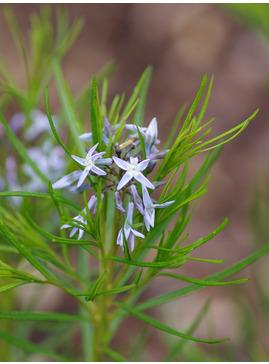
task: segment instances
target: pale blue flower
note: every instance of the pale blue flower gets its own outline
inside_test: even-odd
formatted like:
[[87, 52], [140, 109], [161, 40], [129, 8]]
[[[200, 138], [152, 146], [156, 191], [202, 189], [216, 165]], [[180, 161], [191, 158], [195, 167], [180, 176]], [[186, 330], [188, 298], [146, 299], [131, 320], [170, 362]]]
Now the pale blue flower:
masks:
[[136, 188], [135, 185], [132, 184], [131, 186], [132, 196], [133, 194], [134, 203], [136, 207], [143, 216], [144, 216], [144, 212], [142, 200], [138, 193]]
[[126, 172], [121, 179], [117, 187], [117, 190], [119, 190], [123, 187], [133, 178], [135, 179], [143, 185], [151, 189], [155, 189], [154, 185], [140, 172], [146, 169], [150, 161], [150, 160], [147, 159], [138, 163], [138, 158], [136, 157], [130, 157], [130, 163], [124, 160], [114, 156], [112, 157], [115, 163], [122, 169], [126, 171]]
[[145, 236], [141, 233], [133, 229], [133, 221], [134, 203], [130, 202], [128, 206], [127, 216], [125, 221], [124, 226], [119, 232], [117, 239], [117, 245], [120, 245], [124, 251], [124, 240], [123, 233], [127, 241], [129, 239], [131, 253], [134, 249], [135, 241], [135, 236], [143, 238], [145, 238]]
[[79, 179], [81, 174], [82, 174], [82, 171], [75, 171], [71, 173], [62, 177], [62, 178], [55, 182], [52, 186], [54, 189], [58, 189], [67, 188], [71, 186]]
[[116, 207], [119, 210], [124, 213], [126, 213], [125, 209], [123, 208], [123, 204], [121, 199], [120, 194], [117, 190], [115, 193]]
[[142, 189], [144, 208], [144, 213], [145, 211], [144, 217], [144, 221], [148, 232], [150, 230], [150, 226], [154, 228], [155, 218], [155, 208], [164, 208], [170, 205], [175, 202], [175, 200], [166, 202], [161, 204], [153, 204], [153, 203], [148, 192], [146, 187], [142, 185]]
[[[157, 139], [158, 133], [158, 129], [157, 122], [156, 118], [153, 118], [150, 123], [148, 127], [138, 127], [139, 130], [143, 138], [145, 147], [146, 154], [147, 158], [150, 154], [154, 145], [160, 143], [160, 140]], [[133, 124], [126, 124], [125, 127], [128, 130], [135, 132], [137, 132], [137, 126]], [[154, 146], [154, 152], [158, 151]]]
[[[78, 236], [78, 240], [80, 240], [83, 236], [84, 232], [83, 228], [75, 227], [69, 224], [64, 224], [61, 228], [61, 229], [66, 228], [73, 227], [70, 233], [70, 239], [77, 231], [79, 232]], [[95, 210], [97, 203], [97, 198], [96, 196], [92, 196], [89, 201], [88, 203], [88, 207], [89, 211], [94, 208], [94, 210]], [[85, 217], [80, 214], [78, 215], [71, 220], [73, 220], [79, 224], [80, 223], [84, 224], [85, 226], [87, 223]], [[85, 207], [82, 211], [82, 213], [86, 215], [87, 214], [86, 209]]]
[[71, 156], [74, 160], [80, 164], [85, 167], [79, 178], [77, 186], [78, 188], [82, 184], [90, 172], [99, 175], [103, 176], [106, 175], [106, 172], [96, 166], [99, 165], [107, 165], [112, 163], [112, 162], [111, 158], [99, 159], [100, 157], [106, 153], [107, 152], [103, 152], [97, 153], [93, 155], [93, 153], [96, 149], [99, 143], [98, 143], [90, 149], [86, 156], [86, 158], [81, 158], [73, 155]]
[[[108, 117], [104, 117], [104, 127], [102, 130], [102, 140], [105, 145], [108, 145], [109, 139], [111, 135], [113, 135], [112, 140], [113, 142], [115, 131], [116, 130], [117, 130], [120, 124], [116, 124], [114, 128], [109, 122], [107, 118]], [[92, 133], [85, 133], [79, 136], [79, 138], [80, 140], [85, 141], [92, 141]]]

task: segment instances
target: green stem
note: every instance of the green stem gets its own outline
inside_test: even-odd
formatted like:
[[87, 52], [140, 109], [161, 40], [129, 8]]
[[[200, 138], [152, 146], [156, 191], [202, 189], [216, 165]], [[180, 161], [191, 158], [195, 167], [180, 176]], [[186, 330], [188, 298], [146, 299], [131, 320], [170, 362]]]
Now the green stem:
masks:
[[[93, 330], [92, 323], [90, 322], [81, 322], [82, 341], [83, 355], [84, 361], [88, 362], [93, 360]], [[86, 251], [80, 247], [79, 246], [78, 253], [78, 269], [79, 271], [83, 276], [85, 279], [89, 274], [89, 272], [87, 256]], [[80, 306], [79, 309], [79, 313], [82, 314], [89, 315], [89, 311], [84, 308], [85, 307]]]

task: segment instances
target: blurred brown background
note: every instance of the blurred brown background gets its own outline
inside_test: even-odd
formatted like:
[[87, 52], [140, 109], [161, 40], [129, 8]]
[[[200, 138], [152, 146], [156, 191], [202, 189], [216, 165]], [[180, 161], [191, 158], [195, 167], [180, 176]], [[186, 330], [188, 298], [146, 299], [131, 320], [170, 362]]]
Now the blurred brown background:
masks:
[[[110, 79], [109, 95], [111, 100], [116, 93], [125, 91], [128, 97], [139, 77], [148, 64], [153, 65], [153, 74], [145, 117], [145, 125], [156, 115], [159, 125], [159, 138], [164, 141], [179, 107], [186, 101], [191, 104], [198, 90], [204, 73], [210, 76], [215, 74], [212, 94], [206, 115], [206, 121], [215, 116], [213, 135], [221, 133], [243, 121], [259, 107], [260, 111], [255, 119], [237, 139], [226, 145], [213, 169], [208, 192], [199, 205], [187, 230], [190, 234], [190, 241], [213, 231], [227, 215], [230, 221], [222, 233], [206, 246], [199, 250], [199, 257], [217, 259], [224, 259], [224, 263], [217, 267], [206, 263], [187, 264], [180, 272], [196, 278], [201, 278], [239, 260], [258, 249], [251, 240], [249, 224], [249, 211], [257, 172], [267, 169], [269, 145], [269, 114], [268, 91], [265, 86], [265, 81], [269, 74], [269, 59], [262, 50], [257, 38], [252, 32], [236, 23], [218, 5], [204, 4], [67, 4], [70, 18], [83, 17], [85, 25], [81, 34], [63, 62], [63, 71], [73, 93], [77, 93], [105, 64], [114, 59], [118, 64], [118, 70]], [[224, 287], [207, 289], [161, 308], [161, 313], [170, 325], [183, 332], [208, 296], [214, 297], [211, 310], [215, 314], [195, 334], [201, 337], [231, 337], [231, 344], [238, 349], [238, 360], [248, 360], [244, 353], [244, 343], [242, 337], [242, 327], [236, 320], [239, 308], [233, 304], [241, 289]], [[8, 63], [12, 66], [17, 77], [23, 80], [9, 33], [0, 11], [0, 49]], [[268, 339], [265, 324], [259, 313], [259, 303], [255, 296], [254, 282], [249, 282], [243, 289], [246, 298], [255, 304], [257, 309], [252, 313], [260, 325], [256, 333], [265, 344]], [[19, 23], [26, 31], [29, 24], [29, 13], [39, 9], [37, 4], [15, 4], [13, 8]], [[159, 278], [145, 295], [149, 297], [159, 293], [165, 281], [165, 291], [174, 287], [179, 287], [180, 283]], [[160, 344], [156, 350], [156, 340], [151, 339], [147, 360], [161, 360], [165, 350]], [[254, 264], [262, 267], [264, 276], [268, 273], [266, 256]], [[239, 278], [250, 277], [253, 272], [249, 269], [238, 275]], [[192, 166], [194, 171], [203, 157], [198, 156]], [[57, 101], [52, 102], [52, 107], [57, 107]], [[227, 350], [223, 343], [221, 351]]]

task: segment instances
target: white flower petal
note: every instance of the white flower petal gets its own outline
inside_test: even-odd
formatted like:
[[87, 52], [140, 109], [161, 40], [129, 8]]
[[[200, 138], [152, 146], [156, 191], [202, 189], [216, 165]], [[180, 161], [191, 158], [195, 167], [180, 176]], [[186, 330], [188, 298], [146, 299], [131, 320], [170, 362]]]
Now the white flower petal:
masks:
[[139, 171], [142, 171], [146, 169], [150, 161], [151, 160], [147, 159], [142, 161], [138, 164]]
[[112, 158], [117, 165], [122, 169], [126, 171], [128, 167], [129, 163], [117, 157], [113, 156]]
[[119, 231], [116, 244], [121, 246], [123, 250], [124, 246], [123, 241], [123, 236], [122, 229], [119, 230], [121, 231]]
[[156, 140], [156, 139], [158, 135], [158, 133], [157, 120], [155, 116], [151, 121], [147, 129], [147, 134], [149, 134], [152, 138]]
[[95, 163], [95, 165], [111, 165], [112, 163], [112, 158], [102, 158], [98, 159]]
[[63, 224], [65, 225], [62, 225], [60, 229], [67, 228], [71, 227], [71, 225], [67, 224]]
[[69, 237], [72, 238], [70, 237], [74, 237], [73, 236], [79, 229], [77, 227], [73, 227], [73, 229], [72, 229]]
[[155, 204], [153, 205], [155, 209], [156, 208], [164, 208], [168, 206], [169, 206], [175, 202], [175, 200], [171, 201], [165, 202], [161, 204]]
[[150, 231], [150, 225], [146, 215], [145, 213], [144, 220], [147, 231]]
[[85, 168], [82, 172], [78, 181], [77, 187], [80, 187], [81, 185], [84, 181], [88, 175], [89, 173], [89, 169], [87, 168]]
[[134, 235], [138, 237], [145, 238], [145, 236], [141, 233], [136, 230], [132, 229], [131, 230], [131, 231]]
[[101, 152], [94, 154], [91, 158], [92, 162], [94, 162], [103, 155], [107, 153], [105, 152]]
[[85, 141], [92, 141], [92, 133], [85, 133], [79, 136], [79, 138], [80, 140]]
[[71, 156], [75, 161], [84, 166], [85, 166], [85, 158], [81, 158], [74, 155], [71, 155]]
[[132, 176], [127, 172], [126, 172], [121, 179], [117, 187], [117, 190], [119, 190], [125, 186], [132, 178]]
[[135, 244], [135, 237], [133, 233], [131, 233], [129, 240], [130, 248], [131, 252], [133, 252]]
[[75, 171], [71, 173], [62, 177], [61, 179], [55, 182], [52, 186], [54, 189], [58, 189], [70, 187], [74, 182], [78, 180], [82, 172], [83, 171]]
[[152, 206], [152, 204], [153, 204], [147, 189], [143, 184], [142, 187], [143, 202], [146, 209]]
[[138, 158], [136, 157], [130, 157], [130, 164], [135, 165], [135, 166], [138, 165]]
[[95, 174], [103, 176], [106, 175], [106, 172], [101, 169], [98, 167], [94, 165], [93, 165], [91, 169], [91, 172], [94, 172]]
[[147, 187], [147, 188], [154, 189], [155, 189], [154, 185], [140, 172], [138, 174], [134, 176], [135, 179], [143, 185]]
[[91, 157], [93, 153], [96, 149], [97, 148], [99, 143], [95, 144], [89, 151], [88, 150], [87, 157]]
[[80, 240], [83, 236], [84, 234], [84, 230], [83, 229], [79, 229], [78, 240]]
[[134, 203], [132, 202], [131, 201], [128, 205], [127, 217], [126, 219], [128, 224], [132, 224], [133, 222], [133, 217], [134, 207]]
[[[88, 207], [89, 211], [92, 209], [97, 202], [97, 197], [94, 195], [93, 195], [88, 202]], [[86, 210], [85, 211], [86, 213]]]

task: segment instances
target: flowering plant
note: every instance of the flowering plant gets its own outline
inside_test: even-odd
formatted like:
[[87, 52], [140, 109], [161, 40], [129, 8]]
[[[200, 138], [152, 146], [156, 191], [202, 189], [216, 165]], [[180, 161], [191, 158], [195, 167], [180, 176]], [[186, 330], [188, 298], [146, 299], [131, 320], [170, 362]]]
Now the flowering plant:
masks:
[[[202, 123], [209, 98], [213, 79], [208, 85], [203, 104], [197, 114], [197, 106], [206, 88], [207, 79], [204, 75], [200, 89], [183, 122], [181, 122], [185, 107], [181, 108], [164, 144], [158, 138], [158, 125], [155, 116], [150, 122], [143, 125], [147, 91], [152, 69], [148, 67], [139, 80], [128, 102], [123, 106], [124, 96], [116, 96], [110, 107], [106, 106], [108, 81], [104, 77], [101, 98], [98, 91], [95, 77], [92, 81], [90, 95], [90, 112], [91, 132], [82, 129], [71, 95], [67, 87], [61, 89], [64, 108], [63, 112], [74, 141], [68, 145], [62, 141], [52, 119], [49, 102], [49, 92], [47, 87], [45, 94], [46, 111], [51, 130], [59, 144], [67, 154], [71, 168], [68, 174], [50, 181], [37, 164], [32, 161], [30, 166], [48, 186], [48, 192], [10, 191], [1, 192], [0, 196], [20, 196], [26, 198], [48, 199], [55, 205], [59, 218], [59, 229], [55, 232], [41, 227], [33, 216], [9, 215], [1, 209], [0, 233], [7, 251], [10, 246], [36, 270], [23, 271], [0, 261], [0, 275], [13, 280], [0, 288], [2, 293], [25, 284], [51, 285], [65, 292], [77, 302], [79, 309], [77, 315], [58, 312], [1, 312], [0, 317], [19, 320], [56, 321], [62, 322], [81, 321], [82, 353], [77, 354], [75, 348], [71, 348], [59, 342], [54, 350], [21, 339], [12, 337], [0, 331], [0, 336], [10, 343], [58, 360], [70, 360], [101, 361], [108, 356], [117, 361], [124, 361], [129, 349], [122, 350], [111, 342], [119, 330], [119, 325], [126, 316], [131, 315], [153, 327], [180, 338], [205, 343], [218, 343], [228, 340], [222, 338], [213, 340], [199, 339], [191, 334], [204, 315], [200, 313], [187, 333], [173, 329], [143, 311], [166, 303], [207, 286], [218, 286], [243, 283], [247, 280], [223, 281], [242, 269], [264, 253], [265, 248], [236, 264], [204, 279], [199, 279], [180, 275], [180, 267], [191, 260], [218, 263], [222, 261], [196, 257], [195, 249], [206, 243], [219, 233], [227, 223], [227, 218], [212, 233], [193, 242], [188, 242], [187, 230], [190, 219], [190, 203], [206, 193], [210, 169], [220, 152], [222, 146], [239, 135], [256, 115], [257, 110], [245, 121], [219, 136], [208, 138], [213, 120]], [[143, 296], [143, 292], [161, 275], [186, 282], [187, 286], [149, 298]], [[206, 152], [205, 158], [198, 171], [188, 180], [188, 163], [195, 155]], [[167, 355], [167, 361], [176, 358], [183, 342], [176, 344]], [[9, 136], [15, 138], [2, 115], [1, 119]], [[18, 225], [13, 222], [15, 216], [23, 221], [23, 229], [18, 229]], [[20, 150], [25, 161], [29, 160], [29, 156]], [[28, 238], [33, 231], [36, 238]]]

